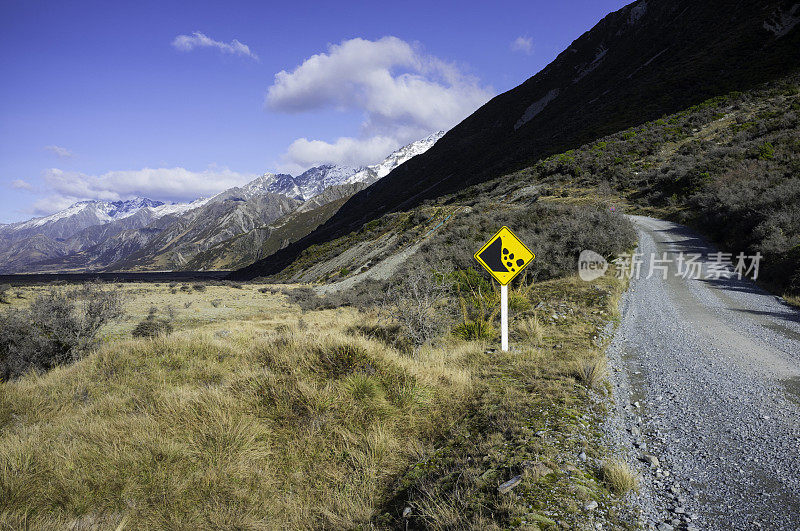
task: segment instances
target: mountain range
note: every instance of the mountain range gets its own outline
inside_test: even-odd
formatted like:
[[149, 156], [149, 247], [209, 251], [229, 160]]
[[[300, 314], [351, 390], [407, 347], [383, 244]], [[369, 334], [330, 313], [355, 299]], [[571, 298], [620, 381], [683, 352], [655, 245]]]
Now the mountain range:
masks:
[[312, 233], [268, 257], [235, 273], [232, 278], [245, 279], [276, 274], [294, 262], [308, 247], [324, 244], [350, 233], [386, 213], [406, 210], [418, 204], [521, 169], [550, 155], [564, 152], [606, 135], [674, 113], [718, 95], [752, 88], [761, 83], [786, 75], [800, 66], [800, 4], [779, 0], [750, 1], [739, 0], [638, 0], [610, 14], [581, 36], [544, 69], [515, 88], [497, 96], [446, 133], [431, 149], [398, 167], [381, 180], [352, 197], [337, 213]]
[[[252, 261], [264, 256], [260, 247], [251, 247], [254, 240], [273, 251], [305, 235], [327, 219], [348, 197], [380, 179], [405, 161], [428, 150], [445, 132], [439, 132], [400, 148], [376, 165], [354, 168], [328, 164], [311, 168], [298, 176], [267, 173], [242, 186], [226, 190], [215, 196], [186, 203], [166, 204], [160, 201], [138, 198], [122, 201], [82, 201], [54, 214], [8, 225], [0, 225], [0, 273], [19, 273], [54, 271], [159, 270], [185, 269], [190, 262], [202, 269], [208, 268], [204, 260], [192, 260], [200, 253], [218, 245], [212, 263], [247, 265], [241, 255], [253, 257]], [[256, 237], [237, 241], [249, 241], [247, 252], [239, 253], [236, 245], [224, 247], [226, 241], [258, 229], [267, 229], [267, 233], [287, 224], [293, 227], [292, 236], [273, 241], [261, 230]], [[229, 249], [235, 256], [221, 257], [222, 249]], [[291, 213], [296, 214], [288, 220], [280, 220]]]

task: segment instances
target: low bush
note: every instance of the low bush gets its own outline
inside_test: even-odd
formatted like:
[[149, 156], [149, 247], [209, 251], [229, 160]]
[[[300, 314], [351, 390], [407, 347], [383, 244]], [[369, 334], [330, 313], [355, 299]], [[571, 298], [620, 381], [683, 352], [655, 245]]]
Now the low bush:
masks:
[[7, 284], [2, 284], [0, 287], [0, 303], [5, 304], [10, 304], [10, 290], [11, 286]]
[[453, 281], [462, 286], [469, 286], [485, 275], [472, 256], [499, 227], [507, 225], [537, 256], [518, 277], [525, 285], [535, 280], [540, 281], [576, 273], [578, 257], [581, 251], [590, 249], [608, 258], [626, 251], [632, 247], [636, 239], [636, 234], [632, 224], [621, 215], [590, 206], [582, 206], [536, 203], [525, 208], [505, 209], [475, 207], [469, 212], [456, 217], [428, 239], [413, 260], [464, 271], [472, 269], [476, 273], [457, 273]]
[[497, 331], [490, 322], [482, 321], [466, 321], [455, 326], [452, 333], [457, 337], [467, 340], [491, 340], [497, 337]]
[[120, 291], [112, 289], [106, 289], [97, 284], [86, 284], [80, 289], [68, 291], [60, 288], [52, 287], [36, 297], [27, 309], [11, 308], [0, 314], [0, 379], [6, 380], [18, 377], [29, 371], [45, 371], [59, 365], [73, 362], [79, 358], [96, 343], [98, 332], [109, 321], [122, 315], [122, 303]]
[[143, 320], [133, 329], [132, 334], [133, 338], [153, 338], [163, 336], [167, 336], [173, 332], [173, 326], [170, 318], [157, 318], [157, 308], [151, 306], [148, 316]]
[[584, 385], [589, 388], [595, 388], [604, 380], [607, 375], [607, 365], [606, 358], [602, 356], [590, 356], [579, 360], [574, 363], [572, 372], [574, 377]]
[[514, 323], [514, 331], [517, 337], [522, 340], [539, 346], [543, 340], [543, 327], [539, 321], [537, 315], [532, 317], [524, 318], [519, 320]]

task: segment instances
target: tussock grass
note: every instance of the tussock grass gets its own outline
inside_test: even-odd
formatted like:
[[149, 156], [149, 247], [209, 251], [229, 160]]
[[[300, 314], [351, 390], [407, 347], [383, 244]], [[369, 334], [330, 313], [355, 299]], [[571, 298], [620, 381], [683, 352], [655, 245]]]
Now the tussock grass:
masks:
[[784, 300], [788, 303], [794, 306], [800, 307], [800, 295], [784, 295]]
[[536, 315], [520, 319], [514, 322], [514, 331], [516, 335], [520, 340], [536, 345], [541, 345], [544, 338], [544, 328]]
[[[603, 478], [603, 470], [579, 459], [580, 452], [599, 458], [608, 453], [597, 426], [606, 417], [605, 405], [594, 398], [585, 385], [576, 385], [572, 367], [583, 358], [600, 359], [600, 350], [594, 338], [614, 314], [623, 283], [608, 277], [590, 283], [571, 277], [535, 283], [525, 294], [541, 319], [528, 323], [537, 344], [516, 335], [515, 350], [504, 352], [468, 347], [462, 359], [472, 374], [473, 391], [467, 398], [467, 415], [448, 429], [447, 436], [397, 479], [389, 501], [373, 522], [379, 528], [402, 528], [405, 521], [401, 516], [404, 508], [410, 508], [409, 528], [455, 529], [544, 528], [582, 529], [593, 523], [582, 508], [591, 499], [610, 509], [604, 516], [604, 528], [635, 528], [621, 509], [622, 502]], [[497, 486], [519, 475], [522, 481], [509, 493], [499, 494]], [[547, 319], [554, 313], [569, 315], [564, 319]], [[533, 319], [532, 309], [518, 320]], [[497, 347], [494, 340], [484, 345]]]
[[619, 495], [623, 495], [630, 491], [634, 491], [638, 489], [638, 479], [636, 475], [630, 468], [625, 461], [617, 459], [611, 459], [603, 463], [602, 468], [602, 476], [604, 481], [612, 492]]
[[604, 381], [607, 376], [607, 362], [605, 357], [600, 355], [586, 355], [586, 356], [572, 363], [572, 373], [575, 378], [588, 388], [596, 388]]
[[112, 342], [74, 365], [4, 384], [0, 396], [0, 527], [82, 527], [115, 528], [124, 522], [127, 528], [347, 528], [370, 520], [376, 500], [391, 477], [421, 453], [421, 442], [431, 438], [456, 415], [471, 384], [471, 374], [459, 365], [464, 351], [428, 348], [409, 358], [379, 341], [341, 331], [347, 325], [355, 325], [355, 312], [331, 311], [307, 315], [305, 330], [295, 323], [255, 319], [238, 324], [224, 340], [208, 329], [180, 331], [169, 337]]

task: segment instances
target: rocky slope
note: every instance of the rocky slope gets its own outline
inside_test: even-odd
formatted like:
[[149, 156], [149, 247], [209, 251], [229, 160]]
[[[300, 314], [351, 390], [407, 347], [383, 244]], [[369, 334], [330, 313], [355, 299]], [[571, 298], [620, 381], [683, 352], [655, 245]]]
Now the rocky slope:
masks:
[[715, 0], [700, 3], [689, 0], [640, 0], [606, 16], [594, 28], [578, 38], [546, 68], [516, 88], [497, 96], [442, 137], [430, 150], [398, 167], [379, 182], [353, 197], [339, 212], [313, 233], [272, 256], [238, 273], [236, 278], [250, 278], [279, 272], [310, 246], [340, 238], [385, 213], [409, 207], [523, 167], [540, 158], [574, 148], [599, 137], [672, 113], [714, 96], [734, 90], [748, 89], [759, 83], [785, 75], [800, 64], [799, 8], [778, 0], [751, 2]]
[[23, 222], [0, 226], [0, 239], [11, 242], [21, 240], [35, 235], [44, 236], [53, 240], [62, 240], [70, 237], [88, 227], [106, 224], [115, 221], [125, 219], [144, 209], [154, 211], [165, 203], [144, 198], [137, 198], [126, 201], [84, 201], [76, 203], [66, 209], [48, 216], [36, 218]]
[[364, 183], [355, 183], [332, 186], [302, 204], [292, 212], [268, 225], [260, 227], [225, 240], [199, 253], [184, 265], [184, 269], [197, 271], [204, 270], [231, 270], [248, 265], [281, 249], [307, 235], [332, 216], [352, 195], [366, 187]]

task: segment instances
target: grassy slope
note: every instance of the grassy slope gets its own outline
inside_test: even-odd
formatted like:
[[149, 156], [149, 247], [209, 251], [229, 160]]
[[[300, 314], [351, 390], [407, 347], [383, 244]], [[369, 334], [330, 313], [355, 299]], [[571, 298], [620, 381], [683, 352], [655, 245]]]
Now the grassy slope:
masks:
[[[371, 321], [370, 316], [346, 309], [301, 313], [277, 296], [261, 294], [252, 285], [243, 289], [212, 285], [205, 292], [177, 293], [208, 313], [219, 309], [209, 304], [212, 296], [234, 310], [203, 320], [178, 318], [179, 331], [169, 338], [154, 340], [113, 339], [124, 331], [112, 327], [105, 345], [75, 365], [0, 385], [0, 525], [58, 528], [82, 526], [141, 528], [243, 527], [247, 528], [306, 527], [392, 526], [405, 504], [412, 505], [417, 522], [435, 524], [457, 512], [500, 525], [513, 525], [529, 512], [568, 523], [584, 519], [579, 507], [586, 499], [598, 499], [614, 521], [619, 502], [601, 481], [597, 460], [604, 457], [595, 426], [603, 411], [597, 394], [578, 384], [572, 374], [574, 360], [598, 353], [591, 336], [606, 322], [621, 286], [609, 277], [593, 285], [566, 278], [543, 283], [528, 293], [527, 316], [540, 302], [541, 336], [514, 336], [518, 352], [506, 355], [484, 353], [485, 343], [451, 340], [410, 357], [352, 330], [353, 325]], [[128, 308], [136, 314], [172, 295], [168, 286], [128, 285], [138, 300]], [[540, 464], [511, 495], [497, 495], [496, 485], [521, 470], [525, 458]], [[452, 496], [452, 471], [462, 466], [469, 500]], [[581, 447], [591, 456], [587, 464], [576, 458]], [[544, 318], [550, 311], [568, 316], [557, 320]]]
[[77, 523], [113, 527], [125, 521], [129, 528], [189, 528], [230, 526], [266, 528], [320, 526], [344, 527], [367, 519], [386, 479], [421, 451], [421, 438], [446, 421], [470, 384], [469, 374], [458, 362], [475, 347], [424, 351], [414, 358], [405, 357], [375, 341], [345, 333], [348, 326], [361, 319], [353, 311], [341, 310], [307, 314], [299, 325], [296, 311], [279, 316], [255, 315], [249, 320], [224, 322], [232, 334], [223, 337], [212, 332], [220, 323], [179, 333], [163, 340], [114, 341], [72, 366], [2, 385], [0, 408], [0, 522], [10, 526], [28, 525], [61, 528]]
[[[623, 504], [604, 480], [603, 465], [611, 456], [601, 441], [599, 426], [606, 414], [603, 385], [593, 390], [574, 377], [576, 366], [602, 355], [593, 339], [615, 309], [623, 284], [609, 276], [591, 284], [574, 278], [551, 280], [534, 286], [526, 297], [537, 310], [517, 311], [517, 331], [511, 336], [518, 349], [509, 353], [477, 353], [473, 359], [474, 391], [465, 418], [453, 426], [436, 450], [414, 464], [395, 482], [392, 498], [375, 522], [401, 528], [401, 508], [411, 507], [411, 523], [431, 528], [497, 528], [522, 526], [529, 529], [584, 528], [598, 521], [616, 528], [635, 527]], [[541, 337], [521, 336], [519, 325], [526, 315], [537, 314], [541, 322]], [[498, 485], [519, 475], [523, 480], [511, 493], [499, 494]], [[600, 502], [602, 514], [593, 514], [583, 508], [591, 499]], [[580, 460], [579, 453], [586, 452], [587, 461]]]

